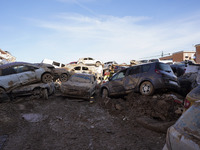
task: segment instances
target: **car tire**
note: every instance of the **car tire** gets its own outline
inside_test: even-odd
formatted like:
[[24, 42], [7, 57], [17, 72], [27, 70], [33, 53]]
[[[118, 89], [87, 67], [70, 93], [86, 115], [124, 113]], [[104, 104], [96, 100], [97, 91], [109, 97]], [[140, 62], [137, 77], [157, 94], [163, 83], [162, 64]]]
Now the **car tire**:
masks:
[[102, 98], [106, 98], [110, 95], [108, 95], [108, 91], [105, 87], [102, 92]]
[[140, 86], [140, 92], [143, 96], [144, 95], [148, 96], [153, 94], [154, 92], [154, 88], [151, 82], [147, 81], [143, 82]]
[[98, 67], [99, 67], [101, 63], [100, 62], [96, 62], [95, 66]]
[[51, 74], [49, 73], [45, 73], [43, 74], [41, 79], [43, 83], [48, 83], [53, 82], [53, 78]]
[[68, 79], [68, 75], [64, 73], [60, 75], [59, 80], [62, 82], [66, 82]]
[[42, 98], [45, 98], [43, 99], [48, 100], [48, 90], [46, 89], [42, 89]]

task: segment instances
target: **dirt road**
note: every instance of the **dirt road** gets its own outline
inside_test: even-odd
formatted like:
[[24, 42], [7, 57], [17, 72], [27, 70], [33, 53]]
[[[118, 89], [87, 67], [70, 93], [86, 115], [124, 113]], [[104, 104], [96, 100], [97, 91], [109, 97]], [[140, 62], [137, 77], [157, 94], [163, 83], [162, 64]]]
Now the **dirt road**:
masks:
[[163, 148], [165, 141], [165, 134], [152, 131], [142, 127], [133, 119], [128, 119], [124, 116], [110, 114], [108, 110], [100, 106], [99, 102], [95, 101], [92, 104], [87, 101], [80, 101], [76, 99], [70, 99], [62, 97], [50, 96], [49, 100], [37, 99], [29, 100], [29, 99], [17, 102], [2, 103], [0, 106], [0, 136], [8, 135], [2, 149], [5, 150], [78, 150], [157, 150]]

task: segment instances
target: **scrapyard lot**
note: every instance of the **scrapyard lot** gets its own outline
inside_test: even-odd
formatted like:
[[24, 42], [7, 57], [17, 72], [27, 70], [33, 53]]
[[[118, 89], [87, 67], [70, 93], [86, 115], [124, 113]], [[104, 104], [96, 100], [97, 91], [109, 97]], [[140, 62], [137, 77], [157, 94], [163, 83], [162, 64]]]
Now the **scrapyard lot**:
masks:
[[153, 96], [143, 96], [138, 93], [133, 93], [121, 98], [101, 98], [99, 95], [99, 86], [96, 90], [96, 94], [91, 102], [81, 99], [75, 99], [63, 97], [58, 87], [54, 95], [50, 95], [48, 100], [39, 96], [30, 96], [17, 98], [10, 102], [1, 103], [0, 108], [0, 148], [5, 149], [77, 149], [162, 149], [165, 143], [166, 133], [167, 128], [173, 124], [180, 116], [182, 112], [182, 104], [174, 102], [185, 98], [173, 92], [165, 91], [156, 92]]
[[[87, 101], [81, 101], [74, 99], [70, 99], [63, 97], [51, 96], [48, 100], [40, 99], [35, 99], [29, 100], [29, 98], [17, 102], [3, 103], [0, 106], [0, 135], [6, 135], [6, 141], [3, 148], [4, 150], [11, 149], [53, 149], [118, 149], [161, 149], [165, 142], [165, 134], [152, 131], [144, 128], [137, 124], [134, 119], [129, 119], [118, 111], [111, 113], [106, 109], [102, 108], [98, 101], [91, 104]], [[134, 112], [131, 116], [134, 118]]]

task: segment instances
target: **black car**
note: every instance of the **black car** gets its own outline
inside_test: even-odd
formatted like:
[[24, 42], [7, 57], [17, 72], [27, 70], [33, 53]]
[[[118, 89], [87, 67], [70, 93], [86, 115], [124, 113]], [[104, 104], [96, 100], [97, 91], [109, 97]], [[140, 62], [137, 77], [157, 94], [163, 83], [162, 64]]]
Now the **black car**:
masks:
[[184, 74], [186, 69], [185, 70], [186, 64], [182, 63], [178, 63], [180, 64], [174, 64], [170, 65], [175, 75], [178, 77]]
[[179, 86], [177, 79], [177, 78], [174, 74], [170, 66], [167, 64], [159, 62], [152, 62], [154, 63], [150, 63], [139, 65], [133, 66], [122, 70], [117, 73], [107, 82], [102, 85], [100, 90], [100, 94], [104, 97], [115, 95], [121, 95], [129, 93], [133, 91], [137, 91], [141, 93], [143, 95], [152, 95], [156, 89], [175, 88], [176, 90]]

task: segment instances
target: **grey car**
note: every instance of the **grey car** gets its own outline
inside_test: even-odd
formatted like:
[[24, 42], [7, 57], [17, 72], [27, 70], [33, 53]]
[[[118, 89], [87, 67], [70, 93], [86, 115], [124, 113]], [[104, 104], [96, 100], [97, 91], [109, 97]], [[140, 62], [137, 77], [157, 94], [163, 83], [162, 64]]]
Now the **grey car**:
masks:
[[159, 62], [152, 62], [154, 63], [150, 63], [139, 65], [133, 66], [122, 70], [115, 74], [109, 81], [105, 83], [101, 86], [100, 93], [103, 97], [110, 96], [127, 94], [133, 91], [139, 92], [143, 95], [151, 95], [153, 94], [155, 90], [159, 89], [170, 88], [178, 88], [179, 86], [177, 79], [177, 78], [174, 74], [170, 66], [167, 64]]
[[0, 93], [6, 92], [6, 93], [10, 92], [14, 89], [21, 86], [37, 82], [41, 82], [46, 83], [52, 82], [53, 78], [51, 72], [51, 71], [53, 71], [48, 68], [43, 67], [39, 67], [36, 65], [30, 63], [20, 62], [13, 62], [15, 63], [11, 63], [3, 65], [0, 66]]

